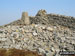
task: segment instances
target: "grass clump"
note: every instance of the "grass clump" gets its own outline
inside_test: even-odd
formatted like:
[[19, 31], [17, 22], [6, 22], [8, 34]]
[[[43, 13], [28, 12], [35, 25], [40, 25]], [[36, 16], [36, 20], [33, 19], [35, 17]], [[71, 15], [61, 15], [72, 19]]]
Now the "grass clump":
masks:
[[29, 51], [30, 50], [25, 51], [25, 50], [13, 49], [5, 50], [7, 49], [0, 49], [0, 56], [41, 56], [43, 55], [39, 55], [37, 52]]

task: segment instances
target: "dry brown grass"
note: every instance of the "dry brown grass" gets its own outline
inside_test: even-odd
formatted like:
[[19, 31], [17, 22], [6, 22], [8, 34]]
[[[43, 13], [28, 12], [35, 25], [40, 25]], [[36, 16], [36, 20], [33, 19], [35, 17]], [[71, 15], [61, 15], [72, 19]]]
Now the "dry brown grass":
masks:
[[6, 55], [6, 51], [8, 51], [4, 49], [0, 49], [0, 56], [5, 56]]
[[41, 56], [43, 55], [39, 55], [37, 52], [29, 51], [22, 50], [16, 49], [10, 49], [8, 50], [4, 49], [0, 49], [0, 56]]

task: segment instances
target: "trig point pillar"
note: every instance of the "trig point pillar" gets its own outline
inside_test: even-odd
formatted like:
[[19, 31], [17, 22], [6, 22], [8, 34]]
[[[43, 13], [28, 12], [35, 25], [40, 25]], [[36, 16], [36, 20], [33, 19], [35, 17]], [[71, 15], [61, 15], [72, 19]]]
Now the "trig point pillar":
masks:
[[22, 24], [29, 25], [30, 23], [29, 17], [27, 12], [23, 12], [22, 15], [22, 19], [21, 17], [22, 23]]

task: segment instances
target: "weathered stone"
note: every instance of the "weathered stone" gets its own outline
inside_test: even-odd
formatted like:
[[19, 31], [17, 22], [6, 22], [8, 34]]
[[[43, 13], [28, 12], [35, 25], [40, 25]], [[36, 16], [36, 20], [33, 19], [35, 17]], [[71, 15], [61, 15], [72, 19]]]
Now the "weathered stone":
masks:
[[35, 25], [36, 24], [32, 24], [33, 28]]
[[71, 43], [74, 44], [75, 44], [75, 40], [72, 40]]
[[52, 31], [53, 31], [53, 28], [49, 27], [47, 27], [47, 30]]
[[46, 53], [46, 56], [53, 56], [55, 54], [53, 52], [49, 51], [49, 53]]
[[47, 28], [43, 26], [42, 29], [45, 30]]
[[35, 25], [35, 27], [38, 27], [38, 25]]
[[13, 44], [15, 44], [15, 40], [14, 39], [12, 40]]
[[6, 38], [0, 38], [0, 41], [6, 41], [8, 39]]
[[32, 38], [33, 35], [30, 33], [29, 32], [28, 37]]
[[39, 52], [44, 53], [46, 53], [44, 52], [46, 51], [41, 48], [39, 48]]
[[19, 37], [19, 33], [15, 32], [14, 31], [11, 35], [12, 37], [17, 38]]
[[40, 26], [39, 28], [38, 26], [37, 30], [38, 32], [42, 32], [43, 31]]
[[35, 32], [33, 32], [33, 35], [35, 36], [39, 35]]
[[41, 9], [42, 10], [39, 10], [36, 16], [45, 16], [46, 15], [46, 11]]
[[25, 42], [29, 40], [28, 38], [24, 38], [24, 40]]
[[31, 32], [27, 29], [23, 31], [27, 32]]
[[20, 49], [20, 45], [16, 45], [15, 47], [16, 49]]
[[3, 32], [0, 28], [0, 34], [3, 33]]
[[55, 51], [54, 47], [51, 48], [52, 52], [56, 52]]

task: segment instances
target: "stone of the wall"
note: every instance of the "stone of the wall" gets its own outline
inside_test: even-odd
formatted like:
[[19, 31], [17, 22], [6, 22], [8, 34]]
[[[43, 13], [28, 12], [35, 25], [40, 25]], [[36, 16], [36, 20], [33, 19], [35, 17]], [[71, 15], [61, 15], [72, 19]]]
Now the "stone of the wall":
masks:
[[27, 12], [23, 12], [22, 15], [22, 19], [21, 17], [22, 23], [22, 24], [29, 25], [30, 23], [29, 17]]
[[40, 9], [36, 15], [37, 16], [45, 16], [47, 12], [46, 11], [41, 9], [41, 11]]

